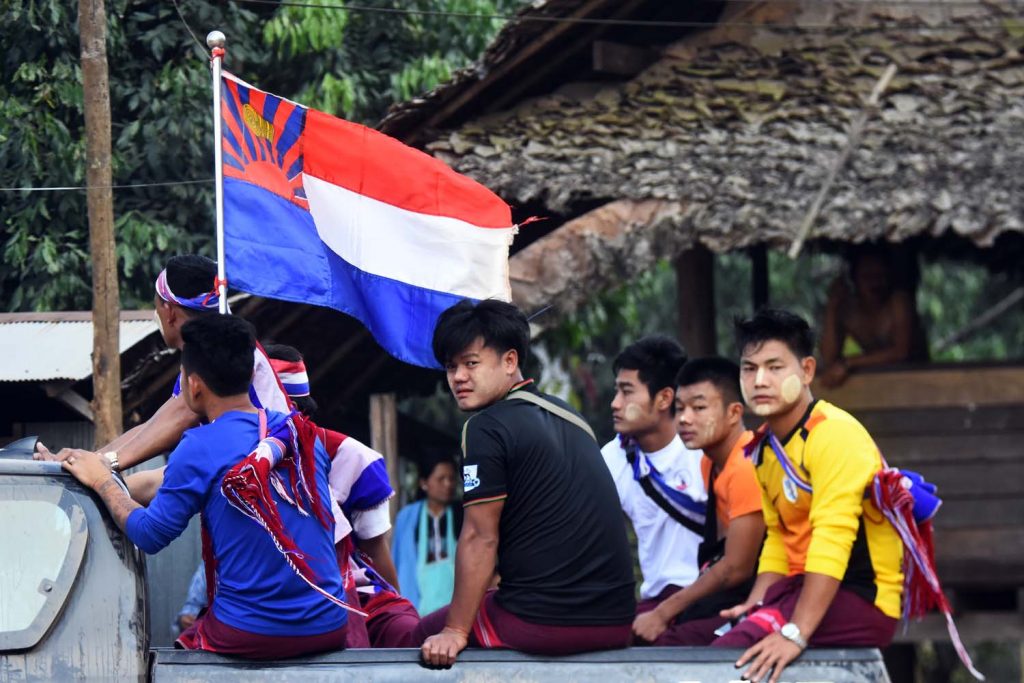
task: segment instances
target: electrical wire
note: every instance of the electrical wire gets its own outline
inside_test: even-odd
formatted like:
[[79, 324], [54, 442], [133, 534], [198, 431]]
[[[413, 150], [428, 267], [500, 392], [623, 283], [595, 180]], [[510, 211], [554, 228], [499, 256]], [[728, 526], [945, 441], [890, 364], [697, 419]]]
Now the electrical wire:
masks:
[[[802, 32], [862, 32], [889, 29], [927, 31], [963, 29], [1006, 29], [1001, 17], [999, 22], [971, 24], [967, 22], [937, 25], [907, 26], [896, 23], [878, 24], [871, 26], [838, 26], [831, 24], [782, 25], [753, 22], [727, 21], [616, 19], [601, 18], [551, 16], [536, 14], [514, 14], [480, 13], [400, 7], [379, 7], [349, 3], [330, 4], [297, 0], [232, 0], [236, 3], [331, 10], [398, 15], [412, 15], [557, 24], [568, 24], [662, 28], [697, 28], [730, 27], [761, 28]], [[938, 2], [931, 0], [884, 0], [879, 2], [863, 2], [867, 8], [874, 6], [901, 6], [928, 7], [936, 9], [955, 8], [988, 8], [992, 5], [957, 0]], [[770, 4], [762, 0], [697, 0], [701, 2], [717, 2], [747, 4]], [[816, 0], [818, 4], [851, 7], [852, 3], [839, 0]], [[1017, 10], [1024, 9], [1024, 3], [1012, 3], [1001, 8]]]
[[42, 187], [23, 186], [19, 187], [0, 187], [0, 192], [45, 192], [68, 191], [80, 191], [92, 189], [125, 189], [203, 184], [215, 182], [213, 177], [205, 179], [143, 183], [123, 184], [99, 186], [64, 186]]

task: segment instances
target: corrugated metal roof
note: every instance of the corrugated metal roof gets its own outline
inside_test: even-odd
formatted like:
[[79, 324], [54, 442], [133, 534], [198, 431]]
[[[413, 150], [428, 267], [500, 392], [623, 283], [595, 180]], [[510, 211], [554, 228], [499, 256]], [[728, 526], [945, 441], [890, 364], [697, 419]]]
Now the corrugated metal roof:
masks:
[[[46, 381], [64, 379], [77, 381], [92, 375], [93, 326], [91, 312], [0, 313], [0, 381]], [[120, 317], [120, 353], [124, 352], [159, 329], [151, 311], [123, 311]]]

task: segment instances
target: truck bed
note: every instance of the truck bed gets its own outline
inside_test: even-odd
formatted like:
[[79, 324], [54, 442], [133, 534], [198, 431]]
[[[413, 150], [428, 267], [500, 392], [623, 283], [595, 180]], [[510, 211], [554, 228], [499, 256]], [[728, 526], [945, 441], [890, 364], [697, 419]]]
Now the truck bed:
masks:
[[[280, 661], [255, 662], [230, 658], [204, 652], [190, 652], [165, 648], [152, 650], [152, 679], [153, 683], [181, 683], [201, 681], [233, 681], [288, 683], [313, 683], [321, 681], [364, 681], [397, 682], [420, 681], [453, 682], [566, 683], [599, 681], [603, 683], [724, 683], [738, 681], [742, 672], [733, 666], [741, 651], [709, 648], [671, 648], [649, 647], [599, 652], [563, 657], [538, 657], [505, 650], [467, 650], [460, 654], [457, 664], [449, 670], [429, 670], [419, 664], [419, 651], [414, 649], [352, 650]], [[808, 651], [784, 673], [783, 680], [787, 683], [890, 683], [880, 652], [874, 649], [821, 649]]]

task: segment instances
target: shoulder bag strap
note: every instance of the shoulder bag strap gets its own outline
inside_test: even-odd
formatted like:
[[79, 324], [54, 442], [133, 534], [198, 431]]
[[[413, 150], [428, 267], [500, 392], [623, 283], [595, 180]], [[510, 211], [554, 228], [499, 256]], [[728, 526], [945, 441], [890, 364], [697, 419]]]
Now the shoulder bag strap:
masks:
[[[657, 489], [649, 474], [637, 478], [636, 480], [646, 495], [674, 520], [693, 533], [703, 537], [704, 531], [704, 526], [680, 513], [675, 507], [671, 505]], [[625, 447], [627, 460], [632, 465], [640, 455], [638, 446], [632, 444]]]
[[506, 397], [506, 400], [517, 399], [527, 401], [568, 422], [578, 427], [588, 434], [590, 438], [597, 442], [596, 436], [590, 426], [578, 415], [536, 394], [528, 392], [516, 392]]

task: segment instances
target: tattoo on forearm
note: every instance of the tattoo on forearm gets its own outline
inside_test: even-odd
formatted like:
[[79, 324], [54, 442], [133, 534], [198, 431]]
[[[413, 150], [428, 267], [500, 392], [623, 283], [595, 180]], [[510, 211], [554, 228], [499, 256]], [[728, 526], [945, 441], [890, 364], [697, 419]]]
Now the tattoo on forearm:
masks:
[[125, 532], [127, 519], [131, 512], [136, 509], [142, 507], [123, 491], [116, 481], [111, 477], [97, 488], [96, 492], [104, 502], [115, 522], [121, 530]]

